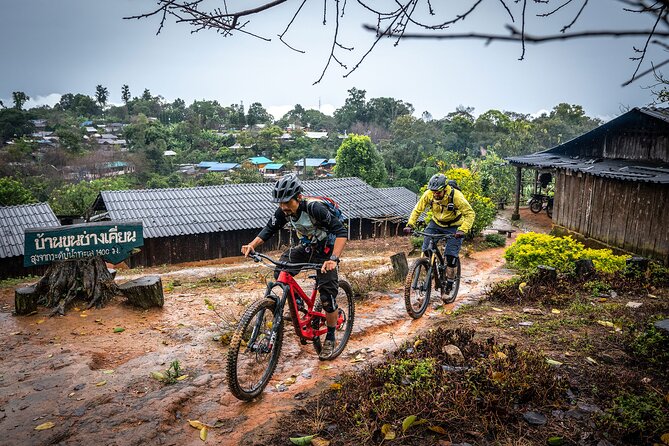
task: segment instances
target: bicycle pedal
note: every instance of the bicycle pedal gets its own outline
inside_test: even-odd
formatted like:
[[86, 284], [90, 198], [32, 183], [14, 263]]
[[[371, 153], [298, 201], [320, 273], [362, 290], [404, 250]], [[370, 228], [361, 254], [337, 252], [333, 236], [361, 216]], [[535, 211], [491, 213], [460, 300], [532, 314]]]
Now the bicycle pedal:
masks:
[[300, 339], [301, 346], [302, 345], [306, 345], [307, 343], [308, 342], [304, 339]]

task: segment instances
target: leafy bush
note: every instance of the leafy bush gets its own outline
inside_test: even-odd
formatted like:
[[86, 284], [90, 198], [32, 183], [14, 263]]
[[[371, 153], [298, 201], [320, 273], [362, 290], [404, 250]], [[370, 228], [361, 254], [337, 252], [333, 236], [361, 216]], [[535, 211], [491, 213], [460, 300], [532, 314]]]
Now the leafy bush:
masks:
[[491, 247], [501, 247], [506, 245], [506, 237], [502, 234], [487, 234], [485, 237], [485, 244]]
[[608, 273], [614, 273], [624, 269], [626, 256], [616, 256], [608, 249], [585, 249], [583, 244], [575, 240], [571, 236], [559, 237], [531, 232], [517, 236], [516, 240], [505, 252], [504, 258], [518, 269], [524, 271], [533, 271], [539, 265], [551, 266], [564, 273], [573, 273], [576, 260], [589, 258], [593, 260], [593, 264], [597, 270]]
[[617, 430], [624, 436], [629, 437], [635, 437], [642, 433], [647, 435], [660, 434], [669, 426], [669, 411], [666, 403], [660, 394], [653, 392], [645, 392], [647, 393], [637, 395], [627, 393], [617, 397], [613, 401], [613, 406], [606, 411], [602, 418], [603, 423], [608, 427]]

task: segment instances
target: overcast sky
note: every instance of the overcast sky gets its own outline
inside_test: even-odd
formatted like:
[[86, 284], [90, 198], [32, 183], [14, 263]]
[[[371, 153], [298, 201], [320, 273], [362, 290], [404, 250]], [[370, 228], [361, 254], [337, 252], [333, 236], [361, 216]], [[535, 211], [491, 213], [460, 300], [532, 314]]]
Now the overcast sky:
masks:
[[[620, 87], [634, 71], [632, 46], [643, 47], [643, 39], [596, 39], [528, 46], [525, 60], [518, 61], [521, 51], [519, 44], [496, 42], [486, 47], [481, 41], [403, 41], [395, 48], [392, 40], [384, 39], [356, 72], [343, 79], [344, 71], [333, 65], [319, 84], [312, 85], [323, 69], [331, 43], [332, 26], [322, 26], [323, 2], [311, 0], [287, 37], [292, 46], [308, 51], [301, 55], [284, 46], [276, 37], [285, 27], [299, 2], [293, 1], [265, 15], [251, 18], [248, 30], [273, 39], [270, 43], [244, 35], [224, 38], [210, 30], [191, 35], [189, 27], [171, 22], [157, 37], [158, 19], [122, 20], [127, 16], [151, 10], [156, 2], [143, 0], [0, 0], [0, 99], [9, 106], [12, 91], [23, 91], [32, 98], [27, 107], [46, 103], [52, 106], [65, 92], [93, 94], [98, 83], [109, 88], [111, 103], [120, 103], [121, 86], [127, 83], [133, 96], [139, 96], [145, 88], [169, 101], [182, 97], [188, 104], [197, 99], [218, 100], [223, 106], [242, 101], [246, 108], [253, 102], [260, 102], [278, 118], [296, 104], [330, 113], [343, 105], [351, 87], [366, 90], [367, 98], [387, 96], [413, 103], [418, 117], [425, 110], [439, 119], [460, 105], [475, 107], [476, 115], [492, 108], [534, 114], [563, 102], [582, 105], [588, 115], [608, 119], [619, 114], [625, 107], [644, 106], [651, 102], [650, 78], [627, 87]], [[610, 0], [591, 0], [575, 29], [648, 29], [648, 20], [622, 11], [622, 3]], [[360, 9], [357, 2], [349, 1], [342, 22], [342, 42], [356, 48], [345, 60], [351, 67], [366, 50], [375, 37], [361, 29], [361, 23], [373, 23], [374, 18]], [[480, 12], [452, 31], [503, 32], [503, 24], [510, 22], [498, 0], [483, 2]], [[532, 19], [528, 33], [556, 33], [575, 13], [567, 11], [551, 20]], [[247, 6], [258, 2], [243, 2]]]

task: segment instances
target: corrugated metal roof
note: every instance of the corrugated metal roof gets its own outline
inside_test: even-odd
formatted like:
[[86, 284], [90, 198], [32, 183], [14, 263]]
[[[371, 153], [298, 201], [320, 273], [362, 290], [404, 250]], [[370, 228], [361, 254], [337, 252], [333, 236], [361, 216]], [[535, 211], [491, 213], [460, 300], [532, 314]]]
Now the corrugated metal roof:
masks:
[[60, 222], [50, 207], [47, 203], [40, 203], [38, 204], [0, 207], [0, 258], [19, 256], [23, 255], [24, 249], [24, 230], [27, 228], [54, 227], [60, 226]]
[[419, 198], [417, 194], [404, 187], [392, 187], [388, 188], [377, 188], [378, 191], [382, 193], [385, 197], [395, 204], [403, 216], [409, 217], [415, 206]]
[[297, 167], [302, 167], [304, 163], [305, 160], [306, 162], [306, 166], [309, 167], [317, 167], [322, 165], [323, 164], [327, 163], [327, 159], [306, 158], [306, 160], [304, 159], [300, 159], [295, 161], [294, 165]]
[[267, 164], [265, 167], [266, 170], [275, 170], [279, 169], [285, 165], [281, 163], [270, 163], [272, 164]]
[[255, 157], [249, 158], [249, 161], [253, 164], [255, 165], [260, 164], [265, 164], [270, 163], [273, 161], [263, 156], [259, 156], [261, 157]]
[[598, 158], [579, 156], [580, 148], [617, 126], [637, 122], [645, 116], [650, 116], [669, 124], [669, 108], [658, 108], [644, 107], [634, 109], [586, 133], [560, 145], [547, 150], [527, 155], [505, 158], [514, 165], [535, 167], [547, 169], [566, 169], [614, 179], [663, 184], [669, 184], [669, 164], [656, 162], [647, 162], [636, 160]]
[[[275, 211], [277, 205], [271, 202], [272, 183], [252, 183], [190, 188], [111, 191], [102, 191], [94, 204], [95, 210], [107, 210], [111, 220], [142, 220], [144, 227], [144, 237], [148, 238], [249, 229], [261, 229]], [[332, 179], [303, 181], [305, 195], [327, 196], [335, 200], [347, 218], [378, 218], [403, 216], [401, 210], [383, 194], [358, 178], [338, 178]]]

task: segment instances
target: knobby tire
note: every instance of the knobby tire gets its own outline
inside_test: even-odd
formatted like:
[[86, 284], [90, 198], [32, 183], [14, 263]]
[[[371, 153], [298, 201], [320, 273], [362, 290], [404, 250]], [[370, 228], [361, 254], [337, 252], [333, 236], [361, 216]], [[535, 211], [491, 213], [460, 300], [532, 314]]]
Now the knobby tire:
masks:
[[[415, 319], [422, 317], [429, 305], [432, 286], [432, 278], [427, 276], [430, 264], [427, 258], [423, 257], [415, 260], [405, 280], [405, 287], [404, 294], [406, 310], [411, 317]], [[422, 288], [426, 288], [423, 295], [420, 294], [420, 290], [414, 289], [413, 285], [415, 276], [419, 276], [416, 286]], [[418, 302], [418, 307], [414, 306], [414, 302]], [[421, 273], [425, 274], [421, 279]]]
[[[227, 380], [231, 393], [240, 400], [249, 401], [261, 394], [271, 378], [277, 365], [283, 341], [283, 326], [278, 327], [274, 344], [271, 351], [267, 353], [255, 353], [256, 358], [262, 355], [269, 355], [269, 361], [260, 379], [251, 385], [240, 382], [240, 359], [240, 354], [247, 355], [251, 358], [255, 354], [247, 349], [247, 344], [256, 323], [258, 315], [263, 314], [263, 321], [273, 320], [274, 314], [275, 302], [266, 298], [261, 298], [252, 303], [243, 314], [233, 335], [228, 352], [227, 363]], [[270, 334], [277, 327], [265, 328], [265, 332]], [[256, 339], [256, 343], [261, 343], [265, 333], [258, 336], [262, 339]]]
[[[328, 360], [334, 359], [341, 354], [346, 346], [351, 334], [355, 317], [355, 307], [353, 297], [353, 292], [350, 284], [346, 280], [339, 279], [339, 291], [336, 298], [339, 310], [345, 312], [345, 323], [342, 329], [337, 329], [336, 334], [336, 346]], [[316, 353], [320, 354], [325, 335], [319, 337], [314, 337], [313, 344]], [[322, 311], [322, 305], [319, 299], [314, 306], [315, 311]], [[346, 303], [342, 302], [342, 297], [345, 297]]]

